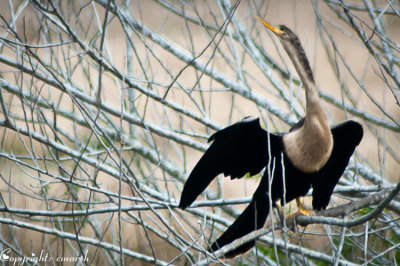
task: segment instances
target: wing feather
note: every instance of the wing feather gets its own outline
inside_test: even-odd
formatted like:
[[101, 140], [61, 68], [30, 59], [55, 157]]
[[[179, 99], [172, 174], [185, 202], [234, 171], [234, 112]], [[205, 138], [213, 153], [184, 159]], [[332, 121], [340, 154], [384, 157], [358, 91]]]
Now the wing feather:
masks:
[[355, 149], [359, 144], [363, 136], [363, 130], [361, 125], [354, 121], [349, 120], [334, 127], [331, 130], [333, 136], [334, 144], [331, 156], [325, 166], [320, 171], [313, 175], [313, 179], [312, 183], [313, 189], [313, 209], [318, 210], [325, 209], [329, 203], [332, 194], [335, 187], [346, 168], [351, 157]]
[[[243, 120], [217, 132], [210, 137], [209, 141], [214, 141], [193, 169], [186, 182], [181, 197], [179, 207], [184, 209], [188, 206], [200, 195], [216, 176], [222, 173], [226, 176], [230, 176], [231, 179], [243, 177], [247, 173], [254, 175], [258, 173], [265, 167], [269, 157], [269, 152], [275, 154], [280, 152], [282, 148], [281, 137], [279, 136], [267, 133], [260, 125], [259, 118], [247, 119]], [[271, 151], [267, 150], [270, 145]]]

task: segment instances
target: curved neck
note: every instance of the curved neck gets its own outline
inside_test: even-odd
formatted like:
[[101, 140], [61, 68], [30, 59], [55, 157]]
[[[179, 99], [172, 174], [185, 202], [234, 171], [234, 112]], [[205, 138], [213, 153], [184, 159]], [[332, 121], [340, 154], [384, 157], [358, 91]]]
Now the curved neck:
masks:
[[317, 89], [311, 69], [307, 58], [298, 38], [294, 38], [289, 41], [281, 40], [282, 45], [288, 54], [302, 82], [305, 89], [306, 99], [306, 116], [316, 114], [316, 112], [325, 115], [319, 100], [318, 90]]
[[309, 173], [318, 171], [323, 167], [330, 157], [333, 146], [333, 138], [328, 123], [328, 118], [320, 102], [318, 92], [310, 66], [304, 51], [298, 39], [293, 33], [289, 34], [289, 38], [281, 38], [281, 43], [288, 54], [295, 67], [297, 72], [305, 87], [306, 101], [306, 113], [303, 125], [299, 128], [285, 135], [283, 141], [286, 153], [293, 165], [302, 171]]

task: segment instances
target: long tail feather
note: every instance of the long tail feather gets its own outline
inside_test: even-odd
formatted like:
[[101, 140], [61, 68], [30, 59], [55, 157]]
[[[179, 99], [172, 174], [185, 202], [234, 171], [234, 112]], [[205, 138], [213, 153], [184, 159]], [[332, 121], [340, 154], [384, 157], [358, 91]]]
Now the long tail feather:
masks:
[[[245, 210], [225, 232], [211, 245], [210, 251], [216, 251], [224, 246], [245, 235], [255, 230], [262, 228], [265, 222], [269, 212], [269, 199], [268, 195], [265, 191], [257, 193], [255, 193], [251, 202]], [[254, 240], [241, 245], [236, 249], [225, 254], [225, 257], [230, 258], [246, 252], [254, 246], [256, 241]]]

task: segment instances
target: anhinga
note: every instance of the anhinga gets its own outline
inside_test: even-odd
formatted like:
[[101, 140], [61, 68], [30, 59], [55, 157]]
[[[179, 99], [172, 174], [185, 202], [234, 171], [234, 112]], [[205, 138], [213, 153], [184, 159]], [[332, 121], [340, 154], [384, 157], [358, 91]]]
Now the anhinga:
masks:
[[[355, 148], [361, 141], [363, 134], [362, 126], [358, 123], [350, 120], [330, 128], [328, 124], [328, 118], [322, 107], [313, 75], [306, 56], [298, 38], [290, 29], [282, 25], [274, 27], [257, 17], [264, 25], [277, 35], [284, 48], [293, 63], [305, 89], [306, 101], [306, 110], [305, 117], [292, 127], [288, 133], [282, 133], [272, 134], [261, 128], [258, 118], [251, 119], [247, 118], [215, 133], [208, 140], [213, 142], [194, 168], [187, 180], [182, 193], [179, 207], [185, 210], [205, 189], [216, 176], [222, 173], [232, 179], [243, 177], [247, 173], [253, 175], [257, 174], [265, 167], [266, 169], [258, 187], [255, 192], [249, 205], [235, 221], [210, 247], [209, 251], [215, 251], [241, 237], [263, 226], [269, 213], [270, 199], [273, 205], [287, 203], [296, 199], [299, 208], [299, 212], [306, 213], [299, 198], [305, 195], [312, 185], [313, 189], [313, 208], [317, 210], [326, 209], [335, 186], [344, 171]], [[254, 246], [255, 240], [237, 248], [225, 256], [231, 257], [247, 251]]]

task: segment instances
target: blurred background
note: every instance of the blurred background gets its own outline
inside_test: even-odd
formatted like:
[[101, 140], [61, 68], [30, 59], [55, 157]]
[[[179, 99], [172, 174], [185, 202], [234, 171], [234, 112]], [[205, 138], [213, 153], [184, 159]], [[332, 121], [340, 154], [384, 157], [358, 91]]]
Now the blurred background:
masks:
[[[236, 180], [220, 177], [198, 199], [199, 204], [185, 211], [176, 208], [186, 178], [207, 147], [207, 139], [215, 131], [249, 116], [260, 117], [264, 128], [272, 132], [285, 132], [304, 115], [304, 90], [295, 70], [277, 38], [254, 18], [258, 15], [273, 25], [284, 24], [297, 34], [309, 59], [331, 126], [349, 118], [360, 122], [364, 129], [364, 137], [335, 191], [330, 207], [365, 197], [371, 193], [391, 188], [399, 181], [400, 83], [400, 6], [396, 1], [346, 1], [336, 0], [314, 1], [230, 1], [226, 0], [208, 1], [106, 1], [32, 1], [3, 1], [0, 20], [0, 203], [0, 250], [10, 250], [10, 257], [35, 257], [43, 251], [53, 258], [62, 257], [89, 258], [69, 264], [192, 264], [205, 261], [216, 264], [319, 265], [334, 264], [397, 265], [400, 261], [400, 197], [395, 198], [379, 216], [357, 227], [346, 228], [324, 225], [309, 225], [296, 233], [276, 231], [260, 238], [256, 249], [233, 260], [206, 258], [205, 248], [223, 232], [246, 205], [258, 183], [259, 177]], [[351, 214], [343, 219], [356, 219], [373, 210], [375, 205]], [[230, 205], [215, 200], [225, 198]]]

